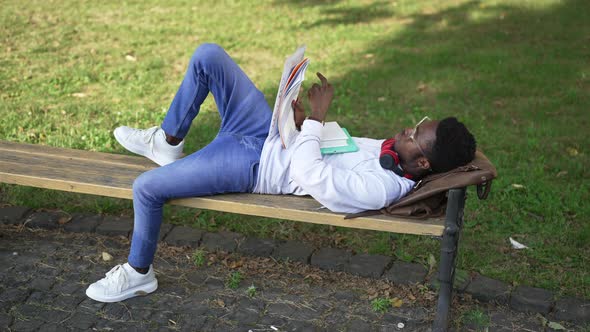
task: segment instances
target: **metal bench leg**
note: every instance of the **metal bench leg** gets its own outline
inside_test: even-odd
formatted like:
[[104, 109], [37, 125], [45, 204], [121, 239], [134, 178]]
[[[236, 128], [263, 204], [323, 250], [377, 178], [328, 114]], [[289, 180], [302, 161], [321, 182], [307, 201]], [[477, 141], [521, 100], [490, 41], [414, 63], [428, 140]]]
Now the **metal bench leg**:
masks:
[[440, 283], [439, 294], [436, 316], [433, 327], [433, 331], [437, 332], [447, 331], [448, 325], [450, 308], [452, 297], [453, 282], [454, 276], [459, 237], [463, 222], [463, 212], [465, 201], [465, 188], [449, 190], [446, 214], [445, 226], [441, 246], [441, 254], [438, 279]]

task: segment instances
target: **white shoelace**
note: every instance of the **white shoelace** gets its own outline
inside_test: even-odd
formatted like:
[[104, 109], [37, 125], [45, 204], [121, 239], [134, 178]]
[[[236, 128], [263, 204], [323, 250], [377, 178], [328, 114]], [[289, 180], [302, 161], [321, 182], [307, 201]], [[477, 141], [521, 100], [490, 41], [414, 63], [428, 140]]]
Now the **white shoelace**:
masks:
[[112, 268], [108, 273], [107, 271], [105, 279], [108, 289], [116, 289], [117, 292], [120, 292], [125, 285], [127, 285], [127, 275], [122, 265], [120, 264]]
[[145, 137], [144, 136], [145, 143], [149, 145], [150, 152], [151, 152], [153, 156], [155, 154], [154, 150], [155, 144], [155, 140], [156, 132], [158, 131], [159, 127], [156, 126], [145, 130], [147, 131], [146, 132], [146, 135], [150, 135]]

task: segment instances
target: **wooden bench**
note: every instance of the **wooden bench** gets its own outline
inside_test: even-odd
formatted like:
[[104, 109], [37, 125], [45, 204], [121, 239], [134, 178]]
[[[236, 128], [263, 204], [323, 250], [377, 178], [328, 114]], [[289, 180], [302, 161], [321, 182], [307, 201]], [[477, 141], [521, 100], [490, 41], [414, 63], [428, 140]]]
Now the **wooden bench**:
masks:
[[[232, 194], [172, 200], [170, 204], [196, 208], [329, 225], [389, 232], [442, 237], [439, 273], [440, 288], [434, 330], [443, 332], [447, 328], [458, 239], [461, 228], [465, 195], [465, 188], [450, 190], [446, 218], [421, 220], [400, 218], [382, 215], [345, 219], [343, 214], [333, 213], [321, 208], [321, 204], [311, 198], [282, 195]], [[132, 183], [138, 175], [157, 166], [145, 158], [132, 156], [59, 148], [37, 145], [0, 141], [0, 182], [4, 183], [127, 199], [132, 199]]]

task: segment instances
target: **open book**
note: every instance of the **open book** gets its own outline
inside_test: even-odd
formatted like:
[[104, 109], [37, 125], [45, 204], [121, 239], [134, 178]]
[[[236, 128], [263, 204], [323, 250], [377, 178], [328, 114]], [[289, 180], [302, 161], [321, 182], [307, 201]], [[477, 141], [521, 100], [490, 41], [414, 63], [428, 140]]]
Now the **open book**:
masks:
[[[292, 102], [297, 99], [302, 84], [304, 80], [305, 72], [309, 64], [309, 59], [304, 57], [305, 46], [301, 46], [286, 60], [280, 82], [273, 111], [273, 125], [277, 125], [283, 148], [288, 148], [293, 142], [298, 133], [294, 119], [294, 111], [292, 107]], [[342, 128], [335, 122], [327, 122], [324, 127], [320, 144], [322, 154], [353, 152], [359, 150], [346, 129]]]

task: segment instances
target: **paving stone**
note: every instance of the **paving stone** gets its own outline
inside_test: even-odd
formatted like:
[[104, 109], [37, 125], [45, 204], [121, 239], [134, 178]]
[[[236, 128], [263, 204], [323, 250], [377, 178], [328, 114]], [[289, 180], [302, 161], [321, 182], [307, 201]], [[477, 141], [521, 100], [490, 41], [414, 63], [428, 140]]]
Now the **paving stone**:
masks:
[[89, 329], [96, 323], [98, 319], [97, 315], [84, 312], [75, 312], [71, 317], [66, 323], [67, 325], [81, 330], [85, 330]]
[[345, 267], [348, 263], [349, 260], [352, 255], [349, 251], [333, 248], [322, 248], [311, 256], [311, 265], [316, 266], [320, 268], [325, 270], [344, 271]]
[[62, 227], [59, 223], [59, 220], [65, 215], [62, 213], [45, 211], [43, 212], [38, 212], [34, 213], [28, 217], [26, 219], [24, 223], [27, 227], [32, 228], [55, 229]]
[[284, 303], [272, 303], [268, 305], [266, 309], [266, 313], [275, 315], [279, 316], [290, 317], [293, 313], [295, 311], [295, 307], [291, 305]]
[[170, 245], [175, 246], [189, 246], [194, 248], [198, 247], [200, 241], [203, 233], [201, 230], [190, 227], [182, 226], [176, 226], [165, 236], [164, 241]]
[[286, 325], [286, 330], [291, 331], [319, 331], [319, 330], [313, 323], [308, 321], [290, 320]]
[[175, 226], [171, 224], [166, 223], [162, 223], [160, 228], [159, 235], [159, 241], [163, 241], [163, 240], [166, 236]]
[[56, 297], [55, 293], [51, 293], [46, 291], [38, 291], [34, 290], [36, 291], [32, 291], [30, 295], [26, 298], [26, 303], [34, 304], [35, 303], [41, 304], [48, 303], [53, 303], [53, 302]]
[[87, 298], [84, 292], [78, 292], [78, 293], [70, 295], [60, 295], [56, 297], [53, 303], [56, 306], [64, 309], [65, 310], [72, 310], [78, 307], [81, 302]]
[[13, 331], [34, 331], [38, 329], [44, 324], [44, 322], [40, 320], [32, 318], [31, 319], [25, 320], [21, 320], [15, 319], [11, 327], [12, 332]]
[[477, 275], [471, 282], [467, 288], [465, 293], [471, 294], [474, 298], [479, 300], [488, 302], [492, 301], [496, 302], [500, 304], [507, 304], [510, 293], [510, 289], [509, 285], [500, 281], [486, 277], [481, 275]]
[[78, 306], [81, 312], [84, 312], [94, 314], [100, 311], [104, 308], [105, 304], [105, 303], [98, 302], [93, 300], [89, 298], [85, 298], [82, 302], [80, 302]]
[[170, 325], [170, 320], [173, 319], [174, 313], [169, 311], [160, 310], [156, 310], [152, 315], [149, 320], [156, 323], [160, 326], [168, 326], [169, 323]]
[[277, 242], [271, 239], [260, 239], [256, 238], [248, 237], [241, 243], [237, 250], [240, 253], [252, 256], [263, 257], [269, 257], [277, 246]]
[[586, 324], [590, 323], [590, 300], [584, 300], [576, 298], [569, 297], [557, 300], [554, 308], [554, 312], [553, 316], [558, 320], [563, 321], [569, 321], [574, 322], [580, 324]]
[[73, 214], [72, 218], [69, 222], [64, 225], [64, 230], [68, 232], [85, 233], [90, 233], [94, 232], [99, 224], [102, 220], [102, 217], [98, 215], [81, 214]]
[[222, 280], [215, 278], [208, 278], [205, 282], [205, 284], [208, 290], [212, 290], [221, 289], [225, 288], [225, 284]]
[[0, 327], [4, 327], [3, 328], [7, 327], [11, 325], [13, 320], [13, 317], [7, 313], [1, 312], [0, 313]]
[[0, 208], [0, 224], [19, 224], [25, 221], [25, 217], [30, 213], [31, 209], [27, 207], [17, 206], [6, 207]]
[[42, 277], [39, 277], [32, 280], [30, 286], [32, 289], [39, 290], [47, 291], [48, 290], [55, 284], [55, 279], [46, 278]]
[[129, 237], [133, 227], [133, 219], [128, 217], [105, 216], [101, 223], [96, 227], [96, 233], [107, 236], [122, 236], [127, 238]]
[[344, 270], [347, 272], [365, 277], [379, 278], [384, 272], [387, 266], [391, 263], [392, 259], [391, 257], [382, 255], [358, 254], [351, 257], [348, 264], [346, 265]]
[[260, 312], [257, 311], [250, 308], [241, 308], [241, 307], [231, 311], [231, 313], [227, 317], [229, 320], [238, 322], [240, 324], [246, 324], [250, 325], [254, 324], [259, 320]]
[[10, 303], [14, 303], [22, 301], [28, 297], [30, 292], [31, 291], [23, 289], [17, 288], [10, 288], [8, 289], [4, 289], [0, 294], [0, 302], [4, 302], [3, 305], [7, 305]]
[[192, 271], [187, 274], [185, 276], [188, 281], [195, 285], [200, 285], [204, 283], [207, 279], [208, 278], [207, 274], [202, 271], [196, 270], [198, 271]]
[[345, 290], [347, 291], [337, 291], [333, 293], [332, 297], [340, 302], [342, 302], [346, 304], [351, 304], [359, 300], [359, 296], [354, 291], [350, 290]]
[[359, 319], [353, 319], [353, 320], [349, 322], [346, 328], [346, 331], [354, 332], [361, 331], [371, 331], [372, 329], [371, 324], [363, 320]]
[[223, 232], [213, 233], [208, 232], [204, 234], [202, 243], [200, 244], [207, 249], [211, 251], [235, 252], [239, 242], [243, 239], [243, 235], [233, 232], [221, 231]]
[[71, 278], [71, 279], [76, 281], [67, 281], [59, 282], [54, 285], [52, 289], [56, 293], [65, 295], [74, 294], [82, 291], [82, 286], [76, 282], [80, 279], [78, 278]]
[[[38, 307], [33, 316], [32, 317], [36, 318], [48, 323], [55, 323], [60, 322], [67, 318], [70, 314], [69, 312], [57, 310], [47, 309]], [[47, 303], [44, 305], [52, 305], [48, 303]]]
[[204, 315], [198, 315], [194, 314], [196, 315], [188, 315], [179, 320], [179, 326], [178, 328], [182, 331], [201, 331], [203, 326], [204, 326], [208, 318]]
[[74, 328], [64, 326], [64, 325], [59, 322], [54, 322], [52, 323], [48, 323], [44, 324], [39, 328], [38, 332], [62, 332], [77, 331], [73, 329]]
[[420, 264], [415, 263], [411, 263], [400, 261], [395, 261], [390, 269], [384, 274], [384, 278], [393, 282], [397, 284], [406, 285], [414, 284], [419, 283], [423, 283], [428, 271], [425, 267]]
[[308, 308], [302, 307], [303, 308], [298, 308], [292, 313], [290, 318], [292, 319], [299, 320], [305, 320], [309, 321], [312, 320], [317, 317], [320, 313], [314, 310]]
[[131, 315], [127, 306], [123, 303], [107, 303], [103, 309], [103, 313], [110, 319], [115, 320], [128, 321], [131, 317]]
[[510, 307], [515, 310], [523, 312], [540, 313], [544, 315], [550, 312], [553, 300], [553, 293], [543, 289], [526, 286], [518, 286], [512, 293], [510, 297]]
[[306, 244], [300, 242], [292, 241], [287, 241], [287, 242], [280, 244], [274, 251], [272, 255], [275, 259], [294, 261], [302, 262], [307, 264], [313, 252], [313, 248]]

